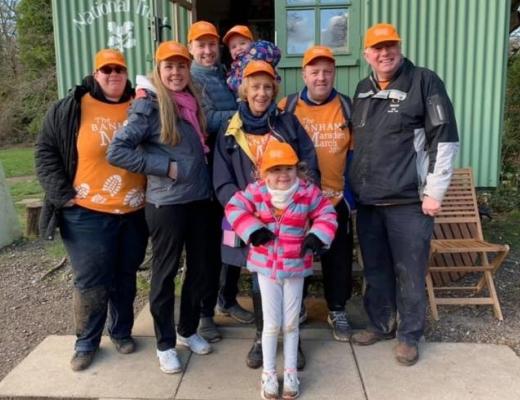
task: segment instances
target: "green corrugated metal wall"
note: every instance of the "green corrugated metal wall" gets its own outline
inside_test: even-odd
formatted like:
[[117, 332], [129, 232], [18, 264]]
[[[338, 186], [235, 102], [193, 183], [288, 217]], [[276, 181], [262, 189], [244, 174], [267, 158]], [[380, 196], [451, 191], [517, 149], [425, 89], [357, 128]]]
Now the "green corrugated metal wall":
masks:
[[[498, 182], [507, 58], [509, 0], [351, 0], [353, 12], [352, 17], [361, 19], [356, 32], [349, 32], [353, 40], [361, 42], [364, 30], [375, 22], [384, 21], [396, 24], [402, 36], [404, 54], [417, 64], [434, 69], [445, 82], [455, 107], [461, 138], [461, 150], [457, 162], [459, 166], [470, 166], [474, 168], [478, 186], [495, 187]], [[175, 38], [184, 42], [190, 16], [188, 12], [166, 0], [78, 0], [74, 1], [52, 0], [59, 94], [63, 95], [84, 76], [92, 71], [92, 58], [97, 50], [108, 46], [109, 32], [107, 28], [109, 21], [121, 26], [126, 20], [133, 23], [133, 36], [137, 46], [123, 49], [128, 61], [130, 77], [148, 72], [152, 65], [153, 44], [149, 28], [153, 6], [160, 16], [166, 16], [174, 32], [164, 31], [166, 38]], [[359, 80], [367, 75], [368, 68], [360, 53], [357, 65], [337, 67], [336, 88], [352, 96]], [[282, 79], [281, 94], [294, 93], [303, 86], [300, 68], [279, 68]], [[284, 30], [279, 17], [284, 11], [285, 0], [275, 0], [276, 19], [275, 24], [278, 33]]]
[[[509, 0], [361, 0], [359, 16], [362, 20], [360, 39], [368, 27], [377, 22], [390, 22], [397, 26], [403, 40], [403, 53], [415, 63], [435, 70], [444, 81], [454, 104], [461, 140], [461, 150], [457, 160], [457, 166], [471, 166], [475, 172], [477, 185], [483, 187], [497, 187], [500, 168], [500, 156], [507, 60], [509, 13]], [[351, 67], [341, 67], [337, 69], [336, 88], [352, 96], [359, 80], [367, 75], [369, 69], [360, 56], [360, 65]], [[294, 92], [302, 87], [300, 68], [287, 68], [280, 71], [283, 80], [282, 93]], [[281, 0], [276, 0], [277, 11], [285, 2]], [[277, 29], [285, 29], [278, 24]]]
[[478, 186], [493, 187], [497, 185], [500, 168], [500, 158], [507, 59], [509, 16], [509, 0], [379, 0], [368, 1], [365, 19], [365, 27], [380, 21], [387, 21], [397, 25], [403, 39], [403, 51], [412, 61], [435, 70], [445, 82], [455, 108], [461, 140], [461, 148], [458, 160], [458, 166], [470, 166], [474, 169]]
[[[171, 26], [173, 14], [172, 3], [168, 0], [149, 1], [145, 0], [86, 0], [76, 1], [52, 0], [54, 33], [57, 63], [58, 88], [60, 97], [64, 96], [70, 88], [79, 83], [83, 77], [93, 71], [93, 58], [98, 49], [118, 46], [108, 42], [111, 37], [118, 37], [123, 51], [126, 57], [131, 80], [135, 80], [135, 74], [146, 74], [152, 67], [153, 46], [152, 37], [149, 29], [151, 18], [154, 14], [152, 8], [157, 7], [158, 11], [155, 15], [168, 17], [167, 21]], [[109, 31], [109, 23], [121, 30], [126, 22], [133, 24], [130, 35], [121, 32]], [[165, 38], [172, 38], [172, 33], [164, 30]], [[132, 40], [136, 40], [134, 46]]]

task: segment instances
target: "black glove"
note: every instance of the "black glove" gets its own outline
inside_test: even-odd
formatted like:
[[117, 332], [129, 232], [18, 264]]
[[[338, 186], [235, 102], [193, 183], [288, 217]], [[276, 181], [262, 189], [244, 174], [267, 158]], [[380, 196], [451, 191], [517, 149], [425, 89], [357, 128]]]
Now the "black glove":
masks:
[[275, 234], [268, 229], [264, 227], [261, 228], [253, 232], [250, 236], [250, 240], [253, 245], [256, 246], [264, 245], [270, 241], [275, 239]]
[[310, 250], [315, 254], [320, 254], [325, 245], [324, 244], [316, 235], [311, 233], [307, 235], [304, 239], [301, 250], [300, 255], [300, 257], [303, 257], [308, 250]]

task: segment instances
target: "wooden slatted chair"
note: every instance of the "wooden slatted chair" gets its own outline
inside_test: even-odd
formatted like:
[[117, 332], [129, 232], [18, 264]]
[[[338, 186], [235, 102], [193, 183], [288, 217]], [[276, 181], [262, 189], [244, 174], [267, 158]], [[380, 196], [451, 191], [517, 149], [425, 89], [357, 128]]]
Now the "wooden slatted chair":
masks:
[[[495, 287], [493, 277], [509, 253], [509, 246], [489, 243], [483, 237], [472, 171], [469, 167], [454, 170], [451, 183], [443, 201], [440, 213], [435, 218], [434, 234], [431, 244], [429, 267], [426, 279], [427, 289], [432, 315], [435, 320], [439, 319], [437, 305], [465, 305], [488, 304], [493, 306], [494, 313], [497, 319], [504, 320]], [[459, 282], [463, 275], [478, 273], [483, 275], [475, 286], [454, 286], [455, 281]], [[450, 291], [451, 297], [441, 297], [436, 293]], [[482, 292], [487, 289], [487, 296]], [[495, 254], [492, 258], [488, 256]]]

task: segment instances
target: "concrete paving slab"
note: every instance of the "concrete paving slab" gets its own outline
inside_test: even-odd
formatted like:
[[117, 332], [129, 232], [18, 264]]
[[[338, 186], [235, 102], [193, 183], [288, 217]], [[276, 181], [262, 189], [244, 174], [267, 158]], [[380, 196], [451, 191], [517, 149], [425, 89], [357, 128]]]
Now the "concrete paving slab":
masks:
[[[181, 374], [167, 375], [160, 371], [155, 353], [155, 340], [150, 338], [137, 338], [138, 352], [128, 355], [122, 355], [117, 352], [108, 338], [104, 337], [99, 351], [91, 367], [82, 372], [73, 372], [69, 366], [75, 336], [49, 336], [12, 371], [0, 383], [0, 397], [75, 398], [83, 398], [152, 399], [173, 399], [182, 376]], [[181, 348], [179, 355], [186, 366], [191, 353]]]
[[[214, 354], [207, 356], [192, 356], [176, 396], [177, 399], [220, 400], [246, 400], [259, 398], [261, 370], [251, 370], [245, 366], [245, 357], [251, 344], [248, 340], [236, 339], [230, 339], [214, 344]], [[307, 365], [304, 371], [300, 373], [302, 394], [301, 399], [318, 399], [323, 400], [344, 398], [347, 392], [349, 400], [366, 400], [350, 346], [344, 343], [314, 340], [302, 342], [307, 359]], [[279, 342], [278, 356], [279, 376], [281, 386], [283, 375], [282, 346]]]
[[389, 341], [365, 347], [353, 346], [367, 394], [368, 400], [479, 400], [520, 400], [520, 358], [507, 346], [465, 343], [420, 343], [420, 361], [413, 367], [398, 366], [393, 356], [393, 348], [397, 341]]

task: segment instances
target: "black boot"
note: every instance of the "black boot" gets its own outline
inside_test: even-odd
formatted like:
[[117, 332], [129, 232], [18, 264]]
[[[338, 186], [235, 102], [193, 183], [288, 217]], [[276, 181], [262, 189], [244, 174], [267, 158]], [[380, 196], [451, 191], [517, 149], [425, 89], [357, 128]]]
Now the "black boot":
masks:
[[256, 369], [261, 367], [263, 363], [263, 356], [262, 349], [261, 338], [263, 327], [263, 316], [262, 311], [261, 296], [259, 292], [253, 292], [252, 294], [255, 323], [256, 329], [256, 333], [254, 342], [250, 350], [247, 355], [246, 363], [249, 368]]
[[302, 349], [301, 344], [301, 337], [299, 337], [298, 347], [297, 358], [297, 370], [300, 371], [304, 369], [306, 362], [305, 356]]

